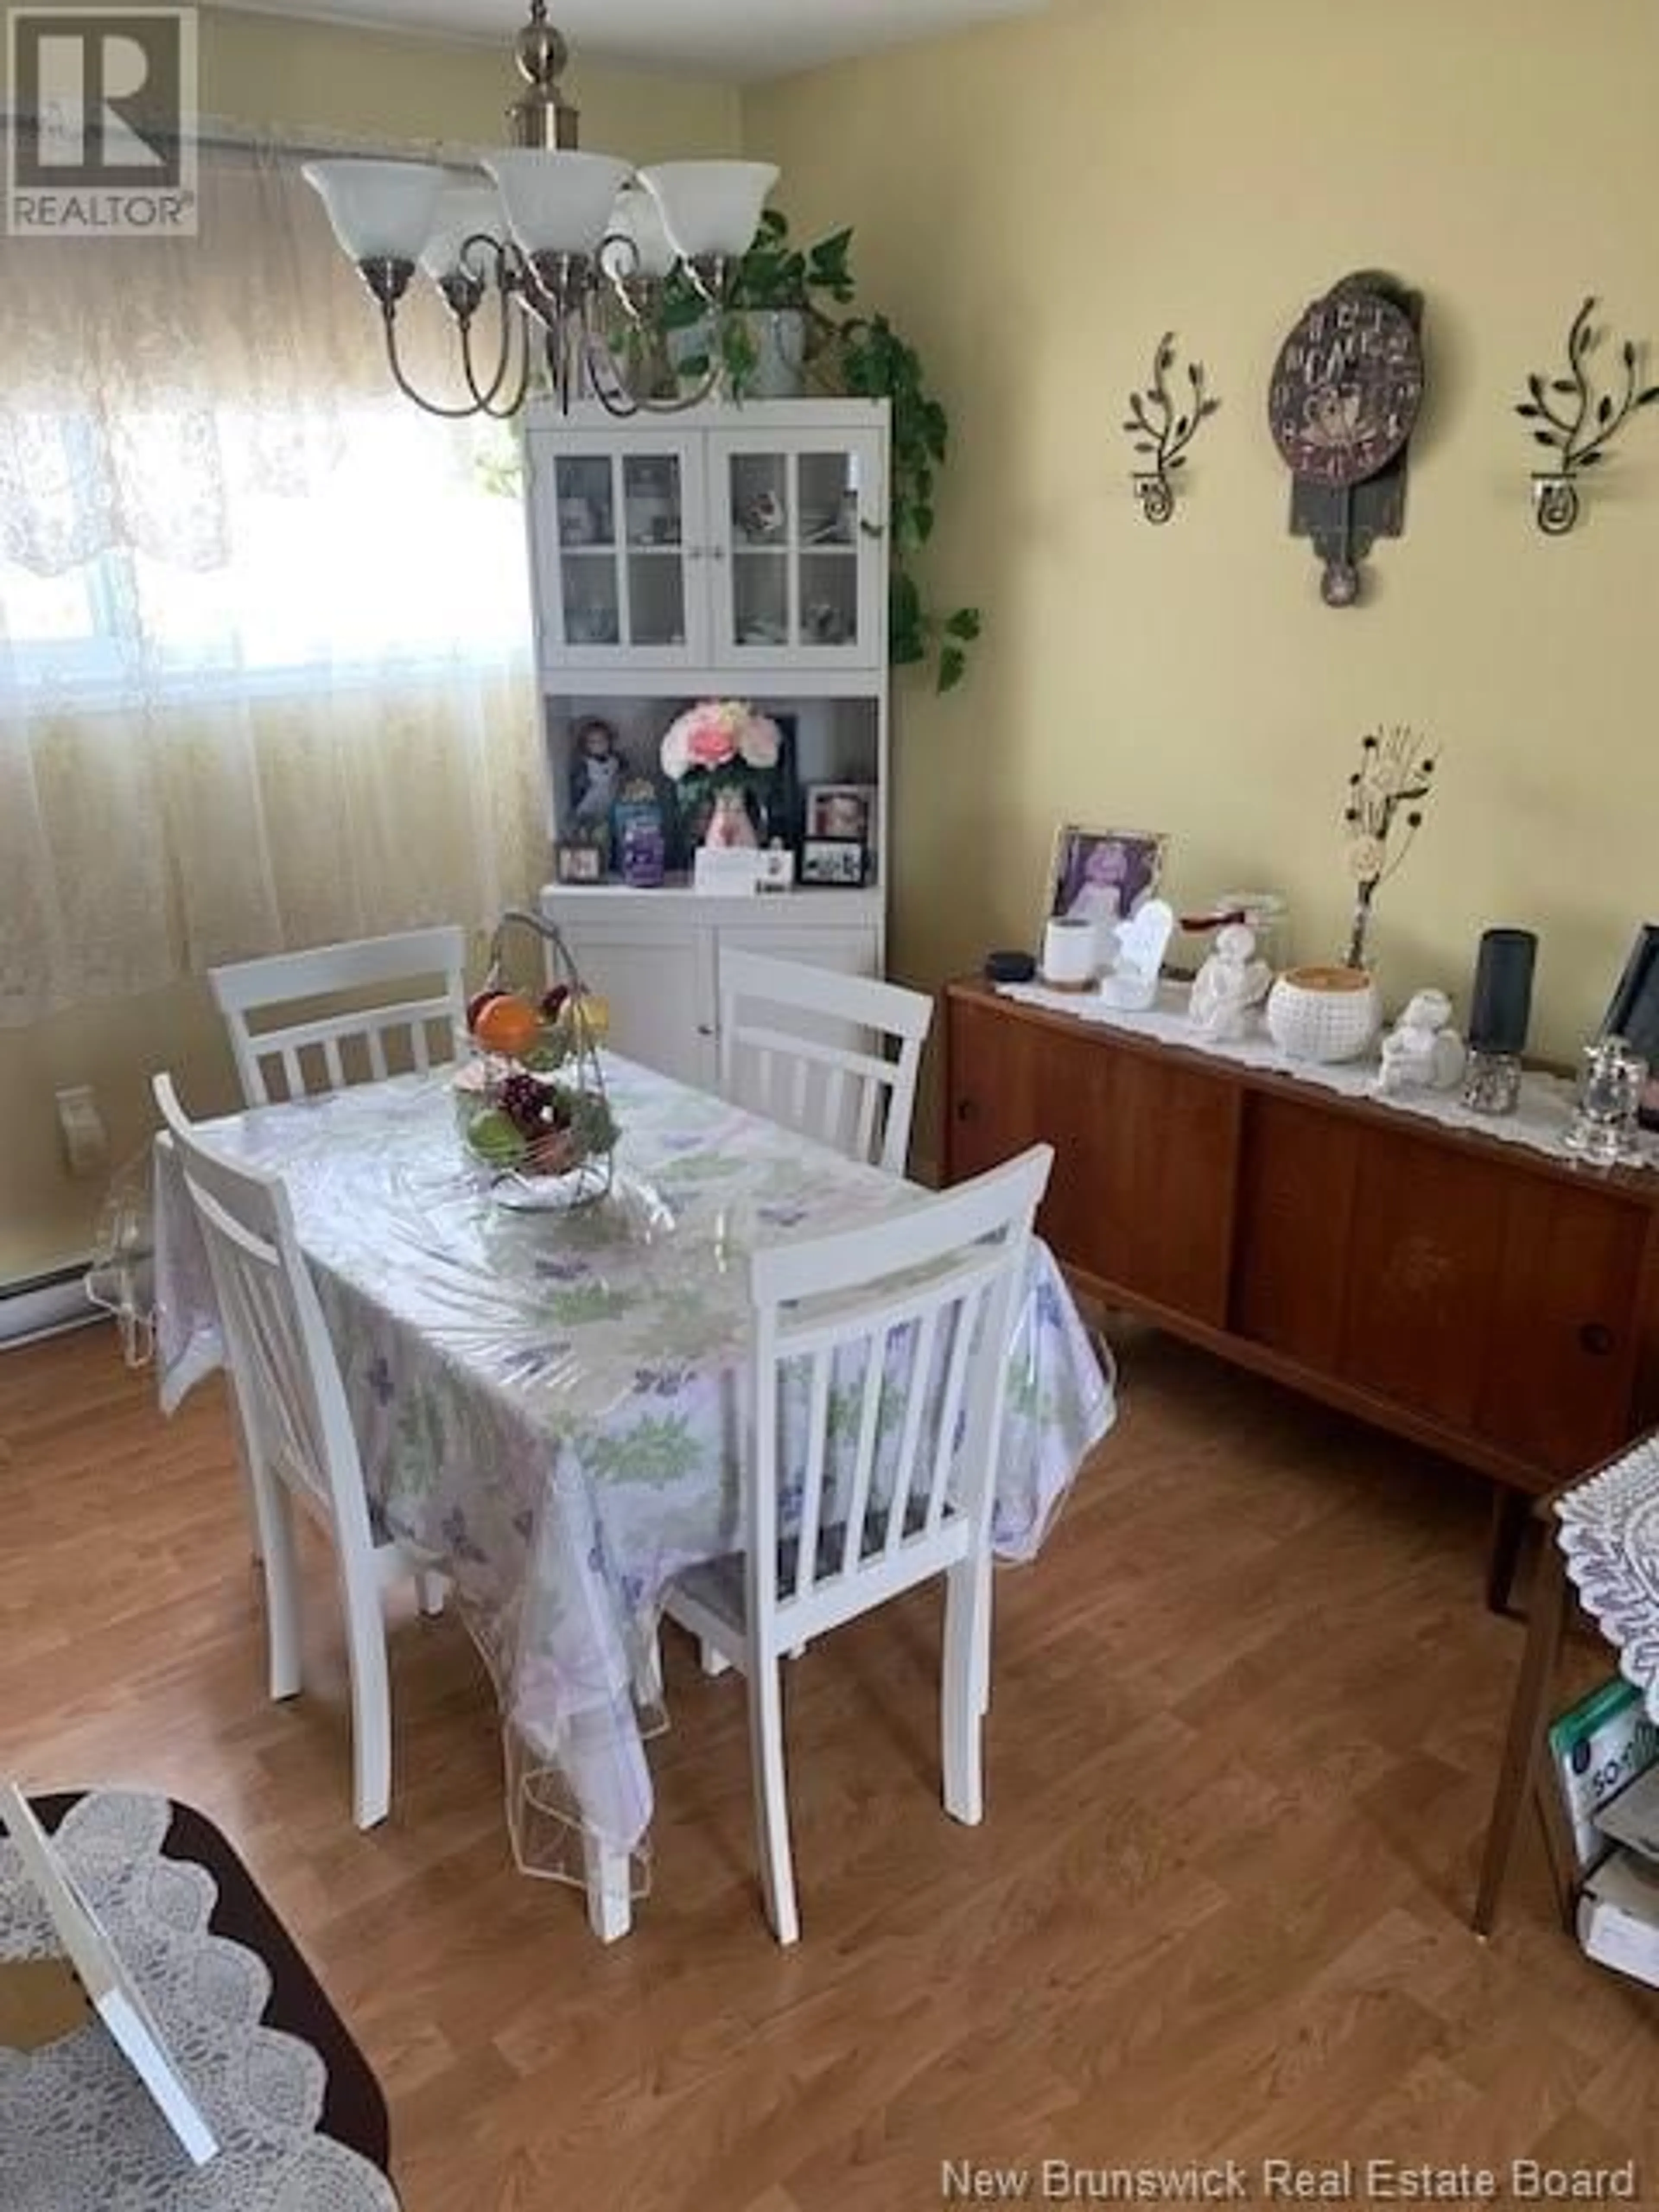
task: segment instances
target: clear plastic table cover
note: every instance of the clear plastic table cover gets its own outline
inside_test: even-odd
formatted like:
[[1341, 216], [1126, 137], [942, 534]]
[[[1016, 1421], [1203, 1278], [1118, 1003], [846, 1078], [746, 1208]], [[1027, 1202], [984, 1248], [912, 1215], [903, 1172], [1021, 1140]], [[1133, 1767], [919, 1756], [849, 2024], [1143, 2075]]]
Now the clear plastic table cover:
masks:
[[[509, 1829], [525, 1870], [583, 1881], [586, 1840], [634, 1855], [635, 1887], [646, 1884], [653, 1792], [642, 1740], [663, 1722], [653, 1661], [657, 1617], [669, 1582], [689, 1567], [739, 1548], [742, 1389], [750, 1337], [746, 1255], [760, 1241], [872, 1222], [926, 1201], [925, 1193], [720, 1101], [607, 1054], [605, 1076], [623, 1133], [611, 1194], [580, 1212], [515, 1211], [460, 1146], [448, 1073], [409, 1078], [242, 1114], [208, 1126], [208, 1139], [234, 1157], [282, 1173], [337, 1354], [377, 1524], [442, 1567], [494, 1680], [504, 1720]], [[1115, 1420], [1114, 1394], [1051, 1255], [1036, 1244], [1012, 1345], [993, 1522], [997, 1556], [1021, 1561], [1036, 1554], [1084, 1457]], [[210, 1279], [172, 1148], [158, 1146], [154, 1175], [157, 1363], [167, 1410], [221, 1358]]]

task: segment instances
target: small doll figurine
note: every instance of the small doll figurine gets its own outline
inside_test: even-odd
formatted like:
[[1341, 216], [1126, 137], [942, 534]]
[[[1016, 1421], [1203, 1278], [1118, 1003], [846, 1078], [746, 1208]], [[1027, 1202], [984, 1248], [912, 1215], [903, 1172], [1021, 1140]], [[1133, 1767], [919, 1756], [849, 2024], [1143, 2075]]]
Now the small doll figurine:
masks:
[[1374, 1087], [1380, 1097], [1413, 1087], [1449, 1091], [1462, 1080], [1467, 1054], [1460, 1036], [1449, 1025], [1452, 1004], [1444, 992], [1431, 988], [1416, 992], [1381, 1045], [1382, 1066]]
[[610, 867], [613, 809], [619, 793], [623, 764], [618, 749], [617, 733], [609, 723], [593, 717], [579, 724], [574, 732], [574, 752], [572, 764], [570, 830], [573, 841], [597, 845], [602, 853], [602, 867]]
[[1214, 950], [1204, 961], [1193, 983], [1188, 1003], [1188, 1018], [1200, 1035], [1212, 1043], [1242, 1041], [1249, 1031], [1250, 1011], [1264, 1000], [1272, 983], [1272, 971], [1265, 960], [1255, 957], [1255, 933], [1245, 924], [1235, 923], [1224, 926], [1217, 933]]

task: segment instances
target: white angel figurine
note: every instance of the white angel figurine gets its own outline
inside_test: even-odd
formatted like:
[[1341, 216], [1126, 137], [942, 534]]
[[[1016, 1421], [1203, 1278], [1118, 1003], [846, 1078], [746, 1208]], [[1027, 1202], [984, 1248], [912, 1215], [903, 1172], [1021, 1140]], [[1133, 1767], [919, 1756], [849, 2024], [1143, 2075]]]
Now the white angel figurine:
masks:
[[1449, 1027], [1452, 1005], [1445, 992], [1430, 988], [1415, 993], [1381, 1046], [1382, 1065], [1374, 1087], [1382, 1097], [1407, 1088], [1451, 1090], [1461, 1081], [1468, 1054], [1459, 1034]]
[[1214, 948], [1201, 965], [1190, 989], [1188, 1018], [1200, 1035], [1211, 1042], [1237, 1042], [1249, 1033], [1250, 1011], [1264, 1000], [1272, 983], [1272, 970], [1267, 962], [1255, 957], [1255, 933], [1245, 924], [1233, 923], [1223, 927], [1217, 933]]

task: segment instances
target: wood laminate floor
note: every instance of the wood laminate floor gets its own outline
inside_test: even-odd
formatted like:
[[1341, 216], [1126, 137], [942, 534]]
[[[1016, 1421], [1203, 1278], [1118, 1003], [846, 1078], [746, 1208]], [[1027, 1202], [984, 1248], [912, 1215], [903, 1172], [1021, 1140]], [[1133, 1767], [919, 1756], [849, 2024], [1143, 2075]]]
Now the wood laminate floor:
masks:
[[[1586, 1963], [1554, 1923], [1540, 1853], [1530, 1836], [1494, 1942], [1480, 1945], [1464, 1923], [1520, 1634], [1480, 1607], [1485, 1487], [1442, 1464], [1154, 1336], [1126, 1342], [1123, 1415], [1036, 1565], [1000, 1575], [987, 1825], [963, 1831], [939, 1807], [935, 1715], [939, 1604], [925, 1593], [817, 1646], [789, 1677], [789, 1742], [804, 1941], [790, 1954], [771, 1942], [753, 1886], [743, 1687], [702, 1679], [682, 1638], [668, 1638], [672, 1733], [652, 1747], [659, 1800], [655, 1888], [629, 1942], [605, 1952], [588, 1937], [578, 1896], [514, 1872], [501, 1822], [497, 1734], [483, 1674], [458, 1623], [400, 1618], [392, 1638], [398, 1765], [392, 1820], [367, 1838], [351, 1829], [341, 1640], [321, 1557], [307, 1630], [308, 1693], [279, 1708], [264, 1697], [262, 1625], [218, 1383], [167, 1424], [100, 1331], [0, 1357], [0, 1767], [39, 1787], [127, 1782], [190, 1800], [234, 1838], [376, 2065], [392, 2100], [395, 2163], [408, 2212], [929, 2212], [982, 2163], [1034, 2202], [1086, 2202], [1101, 2168], [1237, 2159], [1254, 2202], [1267, 2201], [1264, 2159], [1493, 2166], [1522, 2156], [1571, 2169], [1637, 2160], [1638, 2203], [1659, 2204], [1659, 1999]], [[1345, 2201], [1382, 2203], [1357, 2171]]]

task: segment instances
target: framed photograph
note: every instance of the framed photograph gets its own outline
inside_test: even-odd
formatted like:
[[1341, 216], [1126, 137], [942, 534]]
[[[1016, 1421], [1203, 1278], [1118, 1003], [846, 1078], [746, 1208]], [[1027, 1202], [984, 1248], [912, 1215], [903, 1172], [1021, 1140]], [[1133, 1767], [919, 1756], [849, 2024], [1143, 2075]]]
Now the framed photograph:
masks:
[[1066, 823], [1057, 830], [1051, 866], [1048, 903], [1045, 919], [1061, 918], [1109, 923], [1130, 917], [1158, 888], [1167, 842], [1164, 833], [1116, 829], [1091, 829]]
[[871, 844], [875, 818], [876, 792], [874, 786], [846, 784], [815, 784], [806, 787], [805, 836], [808, 841], [855, 841], [867, 847]]
[[563, 842], [556, 848], [556, 871], [558, 882], [566, 884], [596, 884], [602, 880], [605, 854], [598, 843]]
[[1643, 1094], [1638, 1119], [1644, 1128], [1659, 1128], [1659, 924], [1650, 922], [1642, 925], [1601, 1024], [1601, 1034], [1621, 1036], [1650, 1062], [1651, 1072]]
[[808, 838], [803, 845], [800, 875], [802, 883], [848, 888], [861, 888], [865, 877], [866, 849], [860, 839]]

